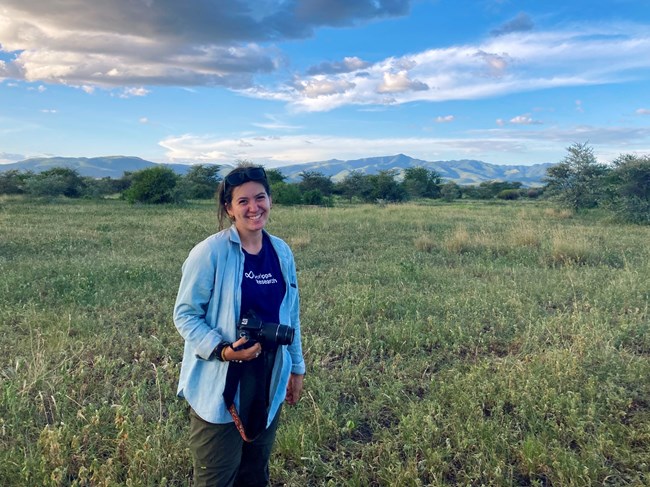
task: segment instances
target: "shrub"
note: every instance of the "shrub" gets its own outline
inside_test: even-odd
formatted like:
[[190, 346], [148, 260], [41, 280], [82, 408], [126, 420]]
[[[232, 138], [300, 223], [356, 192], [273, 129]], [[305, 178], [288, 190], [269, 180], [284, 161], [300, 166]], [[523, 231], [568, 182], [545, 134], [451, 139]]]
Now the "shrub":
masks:
[[515, 189], [505, 189], [507, 190], [503, 190], [497, 194], [497, 198], [505, 200], [515, 200], [519, 198], [521, 194], [519, 190]]
[[158, 166], [135, 172], [132, 177], [133, 182], [130, 188], [124, 192], [127, 199], [131, 204], [136, 202], [143, 203], [156, 204], [176, 202], [180, 200], [176, 191], [177, 178], [176, 174], [169, 168]]

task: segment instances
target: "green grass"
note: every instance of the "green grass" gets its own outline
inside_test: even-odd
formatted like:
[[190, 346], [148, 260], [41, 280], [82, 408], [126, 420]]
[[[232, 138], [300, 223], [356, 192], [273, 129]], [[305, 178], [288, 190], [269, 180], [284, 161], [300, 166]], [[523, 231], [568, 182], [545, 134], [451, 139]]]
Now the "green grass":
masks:
[[[547, 485], [650, 485], [650, 325], [648, 303], [650, 288], [650, 229], [549, 210], [540, 203], [460, 203], [321, 208], [275, 207], [268, 230], [290, 242], [296, 257], [301, 288], [303, 343], [308, 369], [303, 398], [296, 408], [285, 407], [271, 467], [273, 485], [295, 486]], [[187, 405], [175, 395], [183, 344], [170, 319], [182, 263], [192, 246], [217, 229], [214, 205], [202, 202], [181, 207], [130, 206], [120, 201], [39, 203], [5, 197], [0, 206], [0, 485], [158, 486], [191, 484], [191, 462], [187, 444]]]

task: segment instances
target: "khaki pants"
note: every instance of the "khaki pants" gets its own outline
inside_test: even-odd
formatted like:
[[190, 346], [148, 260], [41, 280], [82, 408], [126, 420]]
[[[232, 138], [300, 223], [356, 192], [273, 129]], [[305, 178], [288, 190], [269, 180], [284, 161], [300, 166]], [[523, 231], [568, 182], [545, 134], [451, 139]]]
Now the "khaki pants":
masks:
[[193, 456], [194, 474], [194, 486], [199, 487], [260, 487], [267, 486], [269, 482], [269, 461], [275, 438], [280, 413], [279, 409], [270, 426], [260, 436], [250, 443], [244, 442], [233, 422], [222, 424], [215, 424], [204, 421], [191, 408], [190, 413], [190, 432], [189, 445]]

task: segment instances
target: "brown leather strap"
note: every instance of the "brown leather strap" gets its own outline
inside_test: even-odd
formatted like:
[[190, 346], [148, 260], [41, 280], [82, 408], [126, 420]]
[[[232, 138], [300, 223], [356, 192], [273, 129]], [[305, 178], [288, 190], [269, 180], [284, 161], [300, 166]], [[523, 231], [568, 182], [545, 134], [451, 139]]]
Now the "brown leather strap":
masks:
[[235, 407], [234, 403], [227, 407], [232, 416], [236, 427], [240, 434], [243, 440], [248, 443], [250, 443], [254, 440], [248, 438], [245, 431], [244, 426], [239, 416]]

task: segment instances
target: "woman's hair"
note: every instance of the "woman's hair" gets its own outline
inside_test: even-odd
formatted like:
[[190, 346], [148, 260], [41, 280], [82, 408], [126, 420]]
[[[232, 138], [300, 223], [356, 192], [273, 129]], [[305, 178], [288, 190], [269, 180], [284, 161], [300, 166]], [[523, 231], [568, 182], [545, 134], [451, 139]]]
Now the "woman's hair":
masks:
[[235, 168], [227, 174], [219, 184], [216, 195], [218, 206], [217, 212], [219, 224], [219, 229], [225, 228], [225, 222], [233, 221], [227, 211], [227, 205], [232, 204], [232, 195], [235, 188], [247, 182], [252, 181], [262, 184], [268, 196], [271, 196], [271, 191], [267, 176], [263, 166], [253, 164], [249, 162], [239, 162]]

